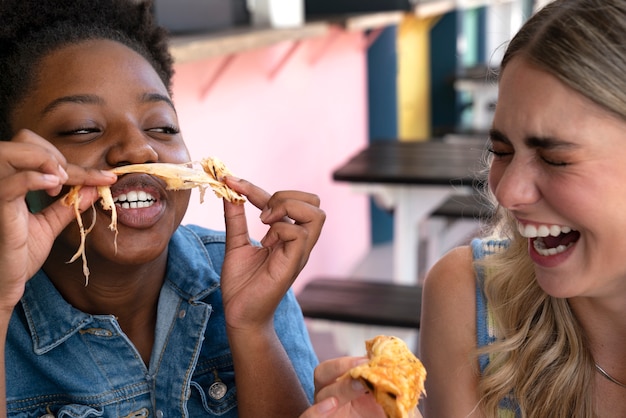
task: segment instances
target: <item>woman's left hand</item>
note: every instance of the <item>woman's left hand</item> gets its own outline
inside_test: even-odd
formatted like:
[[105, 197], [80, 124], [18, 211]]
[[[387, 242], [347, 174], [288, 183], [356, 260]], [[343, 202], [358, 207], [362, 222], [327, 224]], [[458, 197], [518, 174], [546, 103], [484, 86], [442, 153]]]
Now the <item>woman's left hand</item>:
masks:
[[222, 271], [221, 287], [227, 324], [230, 327], [242, 330], [252, 330], [265, 327], [272, 323], [275, 310], [283, 297], [307, 262], [311, 251], [320, 236], [322, 226], [325, 220], [325, 214], [320, 208], [320, 201], [317, 195], [299, 191], [280, 191], [273, 195], [245, 180], [227, 177], [226, 182], [232, 189], [246, 196], [250, 203], [261, 210], [260, 220], [269, 226], [269, 230], [261, 240], [261, 247], [251, 245], [248, 230], [244, 207], [224, 201], [226, 228], [226, 253]]

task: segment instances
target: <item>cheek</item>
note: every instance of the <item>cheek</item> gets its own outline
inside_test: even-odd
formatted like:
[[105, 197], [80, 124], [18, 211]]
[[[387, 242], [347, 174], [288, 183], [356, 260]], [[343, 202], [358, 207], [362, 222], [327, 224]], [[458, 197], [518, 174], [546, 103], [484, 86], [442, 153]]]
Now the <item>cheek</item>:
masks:
[[488, 174], [488, 185], [491, 192], [495, 195], [499, 183], [502, 176], [503, 169], [496, 164], [492, 163], [490, 166]]
[[[179, 191], [175, 191], [176, 195], [175, 194], [176, 201], [175, 205], [176, 209], [176, 217], [177, 223], [181, 222], [187, 210], [189, 203], [191, 194], [191, 190], [183, 190]], [[209, 197], [208, 193], [212, 193], [211, 190], [206, 189], [204, 198], [206, 199]]]
[[[173, 140], [165, 145], [164, 147], [154, 145], [155, 150], [159, 155], [162, 160], [161, 162], [181, 163], [185, 163], [195, 160], [190, 155], [185, 143], [180, 135], [176, 140]], [[200, 160], [202, 158], [196, 158], [196, 160]]]

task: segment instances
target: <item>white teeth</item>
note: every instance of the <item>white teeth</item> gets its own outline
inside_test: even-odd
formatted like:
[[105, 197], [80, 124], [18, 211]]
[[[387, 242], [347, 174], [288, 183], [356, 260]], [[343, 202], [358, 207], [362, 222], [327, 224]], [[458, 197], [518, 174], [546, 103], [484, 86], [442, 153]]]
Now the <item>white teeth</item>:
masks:
[[528, 225], [524, 226], [522, 223], [518, 224], [518, 230], [520, 234], [524, 237], [529, 238], [537, 237], [537, 228], [533, 225]]
[[551, 232], [550, 228], [547, 227], [549, 226], [543, 225], [542, 225], [537, 228], [537, 236], [541, 237], [545, 237], [549, 235]]
[[543, 239], [537, 239], [533, 241], [533, 246], [537, 253], [543, 256], [550, 256], [558, 254], [563, 252], [569, 248], [573, 243], [566, 245], [560, 245], [554, 248], [546, 248]]
[[572, 228], [566, 226], [552, 225], [541, 225], [537, 226], [529, 224], [525, 225], [518, 223], [518, 230], [521, 235], [526, 238], [532, 238], [552, 236], [556, 237], [562, 233], [565, 234], [571, 232]]
[[140, 191], [136, 191], [132, 190], [125, 194], [122, 194], [114, 198], [114, 202], [124, 209], [128, 209], [145, 208], [150, 206], [154, 204], [156, 200], [151, 194], [141, 190]]

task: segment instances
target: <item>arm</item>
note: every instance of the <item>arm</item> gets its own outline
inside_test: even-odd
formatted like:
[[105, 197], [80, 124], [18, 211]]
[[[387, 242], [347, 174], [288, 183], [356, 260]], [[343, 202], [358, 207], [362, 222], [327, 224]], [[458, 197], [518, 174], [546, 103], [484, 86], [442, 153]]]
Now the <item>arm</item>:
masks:
[[274, 317], [277, 307], [306, 263], [309, 255], [320, 234], [326, 216], [319, 208], [319, 198], [308, 193], [293, 191], [279, 192], [271, 196], [266, 192], [246, 181], [227, 177], [227, 184], [238, 192], [246, 196], [253, 205], [261, 210], [261, 221], [269, 226], [269, 230], [261, 241], [262, 247], [252, 246], [248, 234], [244, 206], [225, 203], [226, 233], [226, 253], [222, 270], [222, 289], [228, 336], [235, 366], [239, 417], [297, 417], [309, 404], [306, 394], [300, 383], [298, 376], [277, 334], [274, 323]]
[[5, 356], [5, 344], [9, 321], [11, 316], [11, 312], [5, 312], [3, 311], [0, 315], [0, 418], [6, 418], [7, 414], [6, 407], [6, 401]]
[[420, 355], [428, 374], [425, 385], [427, 395], [424, 401], [424, 416], [428, 418], [481, 417], [481, 412], [475, 409], [478, 402], [477, 386], [478, 382], [478, 367], [475, 355], [476, 343], [475, 273], [473, 268], [471, 247], [460, 247], [446, 254], [428, 273], [424, 283], [420, 337]]

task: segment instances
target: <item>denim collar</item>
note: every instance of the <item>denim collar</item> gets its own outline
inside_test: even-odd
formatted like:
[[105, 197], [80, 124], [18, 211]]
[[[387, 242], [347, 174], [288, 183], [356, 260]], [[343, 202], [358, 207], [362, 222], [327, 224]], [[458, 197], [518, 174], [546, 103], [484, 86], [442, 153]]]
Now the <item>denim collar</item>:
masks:
[[[108, 318], [113, 319], [113, 315], [90, 315], [75, 308], [65, 301], [44, 272], [40, 270], [26, 284], [25, 292], [21, 302], [33, 341], [33, 347], [36, 354], [43, 354], [61, 344], [72, 335], [93, 322], [94, 318]], [[205, 237], [201, 237], [189, 227], [180, 226], [170, 240], [165, 285], [171, 287], [181, 298], [191, 301], [200, 300], [216, 290], [219, 286], [219, 272], [216, 272], [204, 244]], [[223, 242], [223, 235], [215, 235], [213, 240]]]

